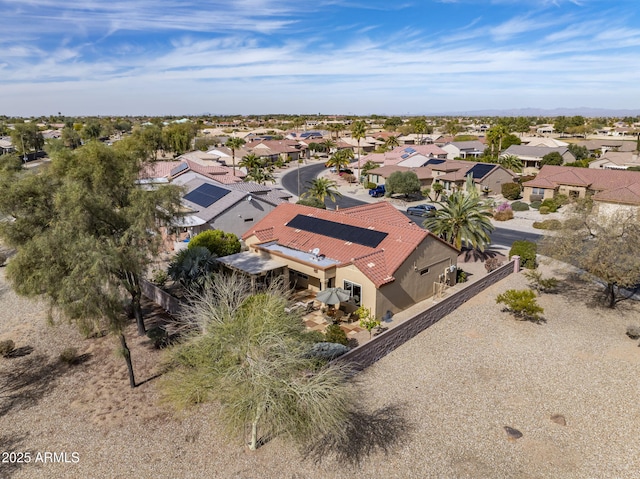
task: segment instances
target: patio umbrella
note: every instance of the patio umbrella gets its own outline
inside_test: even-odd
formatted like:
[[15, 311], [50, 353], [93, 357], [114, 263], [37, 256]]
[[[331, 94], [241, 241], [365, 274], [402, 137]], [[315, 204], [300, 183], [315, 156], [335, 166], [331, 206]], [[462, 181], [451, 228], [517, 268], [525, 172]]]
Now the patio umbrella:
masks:
[[328, 288], [324, 290], [319, 292], [318, 292], [315, 299], [328, 305], [333, 305], [338, 304], [343, 301], [347, 301], [350, 297], [350, 293], [341, 288]]

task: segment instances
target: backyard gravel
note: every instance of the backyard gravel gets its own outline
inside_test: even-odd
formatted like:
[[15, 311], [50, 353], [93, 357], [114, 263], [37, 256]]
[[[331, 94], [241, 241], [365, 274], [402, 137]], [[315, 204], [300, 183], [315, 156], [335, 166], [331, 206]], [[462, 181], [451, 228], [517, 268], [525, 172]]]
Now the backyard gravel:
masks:
[[[6, 286], [0, 269], [0, 340], [12, 338], [18, 346], [34, 349], [20, 358], [0, 359], [0, 431], [1, 451], [50, 452], [78, 453], [78, 463], [0, 464], [0, 477], [29, 478], [469, 478], [640, 478], [640, 432], [639, 389], [640, 347], [624, 335], [627, 324], [640, 324], [639, 304], [623, 302], [615, 312], [590, 305], [592, 288], [563, 281], [563, 293], [539, 297], [547, 323], [518, 322], [494, 303], [496, 295], [509, 288], [524, 288], [527, 283], [523, 275], [514, 275], [492, 287], [386, 357], [358, 377], [364, 392], [361, 407], [370, 410], [388, 405], [400, 405], [410, 426], [386, 455], [382, 451], [368, 457], [357, 467], [327, 457], [318, 465], [278, 438], [252, 453], [239, 442], [224, 436], [216, 419], [216, 406], [211, 404], [178, 414], [160, 402], [157, 378], [131, 390], [128, 386], [124, 362], [114, 354], [115, 344], [111, 337], [83, 340], [70, 325], [48, 326], [44, 305], [15, 296]], [[159, 372], [160, 354], [131, 330], [128, 335], [139, 381], [152, 378]], [[69, 345], [90, 356], [86, 362], [70, 368], [56, 362], [60, 351]], [[7, 374], [22, 370], [34, 373], [34, 379], [16, 390], [7, 391]], [[543, 264], [543, 271], [564, 279], [564, 272]], [[523, 437], [510, 440], [504, 426], [519, 430]], [[566, 427], [551, 420], [554, 414], [566, 418]], [[6, 396], [18, 396], [12, 402]]]

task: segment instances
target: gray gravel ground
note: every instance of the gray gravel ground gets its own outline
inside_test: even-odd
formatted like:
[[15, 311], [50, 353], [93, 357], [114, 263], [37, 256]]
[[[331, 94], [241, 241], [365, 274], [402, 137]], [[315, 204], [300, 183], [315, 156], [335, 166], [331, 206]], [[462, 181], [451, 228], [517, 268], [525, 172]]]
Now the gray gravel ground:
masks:
[[[5, 450], [38, 452], [49, 451], [79, 452], [78, 464], [26, 464], [16, 469], [0, 463], [0, 477], [30, 478], [201, 478], [640, 478], [639, 347], [624, 335], [626, 324], [640, 323], [639, 304], [621, 304], [619, 311], [606, 310], [587, 305], [589, 291], [566, 286], [572, 292], [539, 297], [547, 322], [542, 324], [516, 321], [495, 304], [496, 295], [509, 288], [524, 288], [527, 280], [518, 274], [485, 291], [360, 375], [364, 394], [363, 409], [401, 403], [411, 427], [389, 454], [375, 453], [357, 467], [342, 464], [329, 457], [318, 465], [301, 457], [298, 451], [276, 438], [254, 454], [222, 435], [215, 418], [215, 405], [207, 405], [179, 418], [158, 403], [155, 381], [129, 392], [122, 360], [114, 359], [106, 341], [103, 348], [92, 346], [93, 360], [50, 381], [50, 387], [39, 396], [0, 411], [0, 440]], [[25, 334], [35, 353], [52, 357], [65, 343], [82, 341], [68, 328], [46, 329], [44, 308], [2, 289], [0, 296], [0, 340], [9, 334]], [[110, 399], [123, 411], [137, 403], [140, 407], [118, 417], [116, 410], [92, 408], [86, 398]], [[115, 360], [110, 395], [101, 396], [94, 391], [107, 381], [101, 376], [110, 360]], [[523, 438], [509, 441], [504, 426], [522, 431]], [[18, 363], [0, 359], [0, 373], [8, 372]], [[549, 420], [553, 414], [562, 414], [568, 423], [564, 427]], [[119, 403], [114, 391], [126, 400]]]

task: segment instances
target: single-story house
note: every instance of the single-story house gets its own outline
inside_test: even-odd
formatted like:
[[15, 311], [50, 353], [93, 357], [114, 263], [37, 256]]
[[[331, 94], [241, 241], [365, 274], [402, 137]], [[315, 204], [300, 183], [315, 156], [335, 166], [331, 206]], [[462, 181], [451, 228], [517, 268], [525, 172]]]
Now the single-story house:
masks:
[[567, 147], [554, 147], [538, 146], [516, 145], [512, 145], [502, 152], [501, 156], [513, 155], [518, 157], [522, 161], [523, 167], [523, 175], [536, 174], [540, 168], [540, 162], [545, 155], [555, 152], [559, 153], [563, 159], [563, 163], [575, 162], [576, 158]]
[[368, 171], [368, 181], [377, 185], [384, 184], [392, 172], [399, 171], [413, 171], [418, 177], [422, 187], [431, 187], [435, 181], [442, 184], [445, 190], [449, 191], [463, 187], [468, 176], [472, 175], [477, 188], [479, 192], [500, 192], [503, 183], [512, 183], [516, 175], [497, 164], [484, 163], [459, 160], [447, 160], [431, 158], [424, 166], [413, 168], [396, 165], [388, 165]]
[[631, 152], [609, 151], [603, 154], [602, 154], [600, 158], [589, 163], [589, 168], [602, 169], [627, 169], [630, 167], [640, 167], [640, 159], [637, 153]]
[[309, 289], [317, 292], [332, 287], [341, 287], [350, 293], [350, 299], [341, 305], [349, 312], [361, 306], [368, 307], [378, 319], [389, 312], [395, 313], [431, 296], [440, 282], [454, 283], [458, 252], [455, 248], [417, 225], [388, 203], [383, 202], [334, 211], [287, 203], [280, 204], [242, 236], [250, 251], [223, 258], [222, 262], [232, 269], [242, 271], [253, 277], [271, 274], [275, 270], [282, 272], [292, 287]]
[[470, 141], [450, 142], [441, 147], [447, 152], [447, 159], [452, 160], [456, 158], [461, 158], [463, 159], [472, 158], [476, 159], [483, 155], [486, 145], [480, 141], [476, 140]]
[[[396, 165], [410, 159], [415, 156], [425, 159], [429, 159], [433, 158], [440, 159], [446, 159], [448, 153], [434, 144], [423, 145], [399, 146], [389, 151], [382, 153], [371, 153], [361, 158], [361, 164], [371, 161], [384, 166], [389, 165]], [[351, 164], [354, 168], [357, 164], [356, 160]]]
[[0, 155], [7, 154], [14, 152], [15, 150], [10, 137], [0, 137]]
[[[280, 204], [287, 202], [290, 197], [288, 193], [255, 183], [247, 182], [224, 185], [206, 179], [195, 174], [190, 174], [177, 179], [173, 183], [185, 187], [185, 193], [182, 199], [182, 214], [174, 221], [172, 234], [174, 239], [179, 243], [208, 229], [218, 229], [228, 233], [232, 233], [240, 237]], [[174, 249], [179, 249], [180, 245], [174, 245]]]
[[527, 202], [552, 198], [556, 193], [565, 195], [571, 198], [584, 198], [589, 194], [599, 205], [600, 211], [612, 211], [621, 205], [630, 206], [636, 208], [640, 206], [640, 172], [611, 169], [597, 169], [544, 165], [535, 178], [523, 184], [523, 201]]

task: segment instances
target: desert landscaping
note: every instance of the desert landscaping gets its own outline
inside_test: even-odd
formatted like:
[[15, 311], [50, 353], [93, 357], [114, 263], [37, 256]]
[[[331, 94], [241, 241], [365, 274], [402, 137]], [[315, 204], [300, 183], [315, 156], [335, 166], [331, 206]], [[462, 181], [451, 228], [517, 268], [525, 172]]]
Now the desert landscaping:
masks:
[[[0, 340], [12, 338], [18, 349], [17, 357], [0, 358], [0, 436], [4, 451], [78, 453], [78, 462], [1, 465], [1, 478], [135, 477], [304, 478], [374, 477], [537, 478], [636, 478], [640, 467], [637, 369], [640, 364], [640, 347], [624, 335], [626, 326], [638, 321], [640, 306], [634, 302], [621, 302], [616, 310], [601, 309], [590, 302], [595, 289], [573, 281], [558, 265], [542, 265], [543, 271], [565, 280], [560, 294], [540, 296], [539, 302], [545, 309], [543, 324], [515, 320], [494, 303], [496, 295], [508, 288], [524, 288], [528, 282], [521, 274], [513, 275], [484, 292], [356, 377], [371, 410], [389, 405], [398, 405], [409, 427], [386, 452], [378, 451], [354, 464], [339, 462], [333, 455], [314, 462], [289, 444], [276, 438], [252, 454], [240, 441], [226, 437], [216, 421], [214, 404], [179, 413], [162, 403], [158, 390], [161, 352], [152, 349], [147, 339], [137, 337], [133, 328], [128, 332], [138, 382], [145, 382], [133, 390], [128, 386], [126, 368], [110, 336], [85, 340], [70, 324], [49, 325], [45, 304], [15, 296], [1, 276]], [[69, 366], [59, 360], [60, 352], [71, 345], [77, 348], [82, 362]], [[505, 426], [518, 430], [523, 436], [515, 440], [506, 434]], [[158, 312], [146, 304], [151, 323]]]

